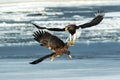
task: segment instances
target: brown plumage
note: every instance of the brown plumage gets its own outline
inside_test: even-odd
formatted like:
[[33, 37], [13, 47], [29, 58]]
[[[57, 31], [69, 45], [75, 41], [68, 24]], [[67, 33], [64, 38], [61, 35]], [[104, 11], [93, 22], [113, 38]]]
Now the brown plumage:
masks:
[[36, 64], [44, 60], [45, 59], [50, 57], [51, 61], [52, 61], [57, 57], [64, 55], [62, 54], [66, 54], [70, 57], [68, 58], [72, 58], [71, 54], [70, 56], [70, 51], [68, 51], [69, 45], [68, 44], [63, 42], [62, 40], [55, 36], [45, 31], [39, 31], [41, 30], [34, 32], [34, 34], [33, 35], [35, 40], [40, 43], [40, 45], [45, 47], [51, 50], [52, 50], [53, 53], [46, 55], [42, 57], [41, 58], [34, 61], [29, 64]]

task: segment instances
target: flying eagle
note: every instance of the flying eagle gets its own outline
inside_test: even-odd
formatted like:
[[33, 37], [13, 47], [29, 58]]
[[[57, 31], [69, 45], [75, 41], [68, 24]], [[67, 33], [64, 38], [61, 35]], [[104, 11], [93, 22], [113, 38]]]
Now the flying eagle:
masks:
[[69, 25], [64, 28], [51, 28], [41, 27], [37, 25], [34, 23], [32, 23], [33, 25], [39, 29], [46, 29], [52, 31], [68, 31], [70, 34], [70, 45], [74, 45], [74, 43], [76, 39], [76, 35], [75, 34], [77, 29], [81, 28], [82, 29], [94, 26], [98, 24], [103, 20], [104, 14], [105, 13], [101, 13], [99, 10], [98, 13], [97, 12], [96, 17], [89, 22], [81, 25], [78, 25], [78, 26], [74, 24]]
[[72, 59], [72, 57], [70, 53], [70, 51], [68, 51], [69, 45], [69, 44], [63, 42], [62, 40], [55, 36], [51, 34], [46, 31], [39, 30], [39, 31], [34, 32], [34, 34], [33, 35], [35, 40], [40, 43], [40, 45], [45, 47], [51, 50], [52, 50], [53, 53], [46, 55], [30, 63], [31, 64], [36, 64], [44, 60], [45, 59], [50, 57], [51, 62], [52, 61], [57, 57], [59, 57], [63, 55], [63, 54], [67, 54], [70, 59]]

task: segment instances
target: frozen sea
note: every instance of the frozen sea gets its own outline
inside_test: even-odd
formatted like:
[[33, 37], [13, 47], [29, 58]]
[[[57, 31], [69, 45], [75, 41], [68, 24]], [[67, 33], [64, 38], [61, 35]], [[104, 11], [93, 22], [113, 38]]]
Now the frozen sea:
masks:
[[[36, 2], [26, 3], [25, 4], [21, 3], [17, 5], [11, 3], [6, 5], [2, 4], [1, 6], [0, 4], [0, 80], [120, 80], [120, 14], [120, 6], [119, 2], [115, 2], [111, 3], [108, 2], [107, 4], [96, 4], [82, 5], [78, 3], [80, 5], [71, 5], [72, 3], [69, 5], [64, 5], [49, 3], [49, 5], [44, 5], [40, 3]], [[98, 25], [93, 27], [82, 30], [82, 33], [80, 38], [76, 41], [75, 45], [69, 48], [70, 51], [73, 56], [73, 60], [69, 60], [67, 56], [65, 55], [59, 58], [57, 58], [52, 62], [48, 59], [36, 65], [32, 65], [28, 63], [32, 61], [47, 54], [51, 53], [52, 52], [43, 47], [39, 46], [39, 44], [34, 40], [32, 36], [33, 32], [37, 30], [31, 23], [35, 23], [41, 26], [46, 27], [57, 27], [61, 28], [64, 27], [69, 24], [75, 24], [79, 25], [88, 22], [95, 17], [94, 13], [96, 13], [98, 9], [103, 11], [105, 12], [105, 16], [103, 21]], [[68, 33], [58, 32], [60, 33], [54, 32], [50, 32], [65, 41], [67, 37]]]

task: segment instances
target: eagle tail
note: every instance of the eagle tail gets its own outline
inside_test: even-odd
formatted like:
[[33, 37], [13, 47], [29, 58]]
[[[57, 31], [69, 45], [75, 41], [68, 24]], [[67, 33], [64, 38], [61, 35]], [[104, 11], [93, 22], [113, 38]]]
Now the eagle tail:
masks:
[[46, 55], [32, 62], [29, 63], [32, 64], [39, 64], [37, 63], [41, 62], [46, 59], [52, 56], [54, 53], [52, 53], [47, 55]]
[[98, 10], [96, 14], [95, 12], [95, 16], [104, 16], [105, 15], [104, 11]]

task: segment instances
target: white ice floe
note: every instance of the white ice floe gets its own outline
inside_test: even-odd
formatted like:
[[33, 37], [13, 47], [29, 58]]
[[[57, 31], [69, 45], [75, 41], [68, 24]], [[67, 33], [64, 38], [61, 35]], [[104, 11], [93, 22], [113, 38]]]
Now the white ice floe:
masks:
[[31, 1], [12, 1], [14, 2], [10, 4], [10, 0], [7, 4], [7, 2], [2, 5], [0, 5], [1, 6], [6, 6], [15, 5], [19, 5], [21, 8], [21, 4], [23, 7], [23, 5], [29, 7], [29, 5], [35, 5], [33, 6], [38, 5], [41, 7], [46, 7], [50, 6], [48, 7], [52, 6], [54, 7], [61, 6], [75, 6], [88, 5], [119, 5], [120, 3], [120, 1], [118, 0], [112, 1], [114, 0], [106, 1], [99, 1], [101, 0], [96, 1], [90, 0], [86, 1], [82, 0], [81, 1], [75, 0], [70, 0], [68, 4], [68, 0], [60, 1], [59, 0], [55, 1], [57, 0], [53, 1], [55, 0], [51, 1], [39, 0], [33, 1], [35, 0]]
[[108, 12], [110, 13], [105, 13], [105, 17], [111, 17], [120, 18], [120, 12]]
[[[14, 45], [31, 45], [35, 44], [34, 40], [30, 38], [33, 38], [32, 33], [37, 30], [31, 23], [32, 22], [36, 23], [37, 24], [42, 27], [65, 28], [64, 27], [70, 24], [74, 24], [79, 25], [86, 23], [93, 19], [95, 17], [87, 17], [77, 14], [80, 13], [91, 13], [92, 11], [88, 10], [92, 8], [91, 5], [97, 5], [97, 6], [101, 5], [111, 5], [111, 4], [112, 2], [105, 1], [104, 4], [102, 3], [104, 2], [99, 2], [96, 4], [95, 4], [96, 2], [90, 3], [88, 5], [87, 1], [86, 4], [85, 4], [83, 0], [84, 5], [87, 5], [88, 6], [82, 6], [82, 2], [80, 3], [79, 1], [76, 5], [77, 2], [75, 1], [69, 3], [63, 2], [57, 3], [59, 2], [49, 2], [49, 1], [45, 3], [43, 2], [35, 2], [21, 3], [15, 4], [15, 3], [0, 5], [0, 14], [1, 18], [0, 29], [0, 38], [1, 38], [0, 42], [2, 46], [5, 45], [11, 46]], [[120, 28], [119, 26], [120, 24], [120, 13], [119, 11], [109, 12], [105, 13], [105, 15], [103, 21], [98, 25], [88, 28], [82, 30], [81, 37], [75, 42], [84, 42], [89, 43], [93, 41], [94, 42], [106, 42], [115, 41], [120, 42], [119, 32]], [[89, 9], [84, 11], [74, 10], [62, 11], [58, 9], [54, 11], [54, 8], [45, 8], [48, 7], [63, 7], [59, 9], [64, 9], [64, 7], [73, 7], [72, 6], [76, 7], [77, 6], [78, 8], [78, 5], [87, 9]], [[67, 37], [68, 33], [66, 32], [58, 32], [60, 33], [54, 32], [50, 32], [54, 35], [58, 36], [60, 39], [65, 40]], [[120, 3], [113, 1], [113, 3], [112, 5], [117, 5]], [[71, 13], [70, 14], [71, 17], [66, 16], [63, 16], [67, 13]], [[80, 33], [78, 32], [77, 36], [80, 36]], [[27, 42], [25, 40], [26, 37], [26, 40], [30, 40]], [[75, 14], [73, 15], [71, 16], [71, 14]], [[10, 40], [11, 42], [11, 43], [9, 42]], [[22, 43], [21, 41], [22, 39]]]

